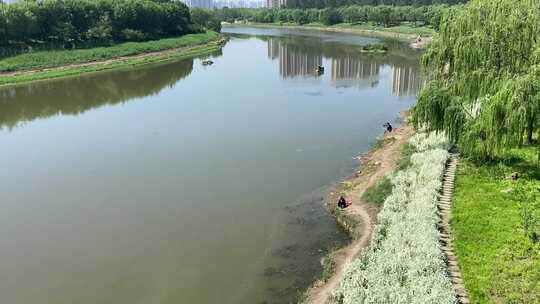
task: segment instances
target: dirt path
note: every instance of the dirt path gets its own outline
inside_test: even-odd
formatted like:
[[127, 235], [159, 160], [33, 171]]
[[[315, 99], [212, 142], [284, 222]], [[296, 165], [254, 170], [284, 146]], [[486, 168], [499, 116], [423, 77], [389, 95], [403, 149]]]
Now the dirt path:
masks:
[[[379, 210], [379, 207], [361, 200], [362, 194], [369, 188], [385, 176], [394, 171], [400, 158], [403, 145], [407, 142], [414, 132], [411, 126], [404, 123], [403, 127], [397, 129], [384, 137], [384, 142], [383, 146], [362, 157], [362, 172], [355, 177], [348, 180], [353, 186], [348, 195], [353, 202], [351, 206], [345, 209], [346, 215], [359, 220], [360, 224], [356, 229], [360, 237], [356, 239], [349, 245], [335, 252], [334, 257], [336, 265], [335, 273], [326, 283], [319, 281], [308, 292], [308, 302], [314, 304], [326, 304], [330, 302], [332, 293], [339, 285], [347, 267], [369, 244], [374, 226], [376, 223], [376, 216]], [[333, 209], [336, 206], [328, 206]]]

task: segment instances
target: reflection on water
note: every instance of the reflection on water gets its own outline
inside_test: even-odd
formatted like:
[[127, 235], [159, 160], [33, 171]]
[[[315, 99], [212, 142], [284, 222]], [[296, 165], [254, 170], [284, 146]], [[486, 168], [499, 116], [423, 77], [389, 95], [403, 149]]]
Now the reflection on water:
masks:
[[[133, 99], [155, 95], [165, 88], [174, 86], [180, 80], [190, 75], [193, 69], [193, 59], [187, 59], [182, 61], [164, 64], [160, 65], [160, 73], [154, 73], [152, 67], [134, 70], [126, 70], [101, 73], [74, 78], [43, 82], [4, 88], [0, 88], [0, 127], [12, 128], [21, 123], [57, 115], [77, 115], [94, 108], [121, 103]], [[211, 56], [220, 56], [222, 51], [217, 51]]]
[[[239, 34], [250, 32], [251, 36], [233, 37], [212, 66], [203, 66], [198, 59], [17, 86], [0, 90], [0, 185], [3, 194], [0, 200], [0, 298], [2, 303], [17, 304], [173, 303], [272, 304], [292, 303], [322, 272], [321, 259], [332, 247], [343, 245], [349, 239], [324, 208], [323, 199], [330, 184], [354, 172], [354, 157], [368, 150], [383, 130], [380, 126], [414, 104], [418, 82], [418, 54], [398, 43], [387, 42], [391, 50], [385, 55], [361, 54], [358, 47], [378, 39], [341, 34], [238, 28]], [[317, 65], [326, 66], [325, 75], [313, 73]]]
[[402, 53], [396, 54], [393, 49], [387, 54], [367, 54], [361, 52], [361, 46], [336, 44], [331, 48], [313, 47], [313, 40], [309, 39], [306, 43], [298, 44], [298, 38], [269, 37], [267, 41], [269, 59], [279, 59], [279, 73], [283, 78], [304, 77], [317, 77], [316, 68], [323, 64], [323, 59], [330, 59], [331, 80], [336, 87], [347, 87], [370, 88], [376, 87], [380, 81], [379, 77], [381, 69], [387, 66], [392, 69], [392, 94], [399, 96], [416, 96], [421, 86], [421, 72], [416, 61], [412, 61], [408, 64], [403, 62]]
[[268, 57], [271, 59], [279, 58], [279, 67], [280, 75], [284, 78], [303, 76], [315, 76], [316, 74], [315, 69], [322, 64], [322, 55], [303, 49], [297, 44], [287, 44], [276, 38], [272, 38], [268, 40]]
[[342, 58], [332, 59], [332, 80], [337, 87], [351, 87], [356, 86], [360, 88], [369, 87], [375, 87], [379, 82], [379, 75], [382, 63], [375, 60], [363, 60], [357, 57], [348, 56]]
[[393, 66], [392, 77], [392, 94], [399, 96], [413, 96], [417, 94], [420, 89], [422, 84], [420, 74], [421, 76], [420, 68], [417, 66], [405, 66], [397, 64], [398, 65]]

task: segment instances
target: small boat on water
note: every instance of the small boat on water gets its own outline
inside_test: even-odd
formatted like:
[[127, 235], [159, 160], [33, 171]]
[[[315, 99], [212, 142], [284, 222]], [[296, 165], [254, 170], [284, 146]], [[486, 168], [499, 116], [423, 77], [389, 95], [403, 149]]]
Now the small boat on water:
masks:
[[214, 62], [213, 61], [208, 59], [209, 60], [203, 60], [202, 63], [203, 66], [212, 65]]
[[315, 70], [315, 72], [319, 74], [323, 74], [324, 72], [324, 67], [322, 66], [318, 66]]

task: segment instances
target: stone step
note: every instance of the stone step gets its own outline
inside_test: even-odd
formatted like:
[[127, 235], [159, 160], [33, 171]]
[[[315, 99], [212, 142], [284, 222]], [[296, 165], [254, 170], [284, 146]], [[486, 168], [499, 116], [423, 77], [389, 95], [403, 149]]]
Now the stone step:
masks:
[[462, 304], [470, 304], [470, 299], [469, 301], [468, 297], [459, 297], [458, 301]]
[[460, 272], [460, 271], [459, 267], [455, 266], [449, 266], [448, 269], [452, 272]]
[[457, 263], [457, 255], [456, 257], [453, 253], [449, 254], [447, 252], [446, 256], [448, 261], [456, 261]]
[[461, 273], [457, 272], [450, 272], [450, 277], [453, 278], [462, 278]]
[[449, 260], [448, 262], [447, 260], [447, 264], [450, 266], [454, 266], [458, 267], [458, 265], [457, 261], [453, 260]]
[[456, 277], [452, 277], [454, 278], [451, 278], [452, 283], [455, 284], [461, 284], [462, 286], [463, 282], [463, 279]]
[[443, 252], [453, 252], [453, 248], [448, 246], [442, 246], [441, 249]]

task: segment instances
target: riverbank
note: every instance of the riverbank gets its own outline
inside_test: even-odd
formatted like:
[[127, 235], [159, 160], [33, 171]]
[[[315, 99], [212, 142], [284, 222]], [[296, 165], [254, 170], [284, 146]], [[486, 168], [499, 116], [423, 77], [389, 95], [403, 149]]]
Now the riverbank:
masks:
[[200, 34], [191, 34], [176, 38], [171, 38], [145, 42], [126, 43], [113, 46], [88, 49], [39, 52], [24, 54], [0, 60], [0, 86], [62, 77], [75, 76], [88, 73], [131, 67], [139, 65], [175, 60], [208, 54], [219, 50], [226, 40], [216, 32], [207, 32]]
[[[326, 304], [344, 276], [346, 269], [352, 262], [370, 243], [372, 232], [377, 220], [377, 215], [382, 205], [367, 201], [363, 194], [373, 187], [398, 168], [407, 143], [414, 133], [413, 128], [405, 121], [401, 127], [384, 136], [374, 150], [361, 157], [360, 171], [353, 177], [346, 180], [330, 194], [327, 200], [327, 208], [336, 215], [337, 222], [349, 232], [353, 239], [349, 245], [336, 251], [331, 254], [332, 262], [326, 262], [332, 264], [334, 273], [317, 282], [307, 291], [306, 303], [321, 304]], [[352, 205], [342, 211], [336, 206], [337, 198], [342, 194], [352, 201]]]
[[[326, 26], [319, 23], [314, 23], [302, 25], [299, 25], [291, 23], [258, 23], [246, 22], [248, 23], [234, 24], [226, 24], [223, 26], [249, 26], [263, 28], [276, 28], [313, 30], [329, 32], [348, 33], [374, 37], [379, 37], [397, 39], [409, 42], [411, 47], [421, 49], [425, 48], [430, 43], [435, 32], [433, 29], [426, 27], [414, 27], [402, 25], [391, 27], [384, 27], [366, 24], [356, 24], [342, 23], [331, 26]], [[421, 37], [419, 41], [416, 38]]]

